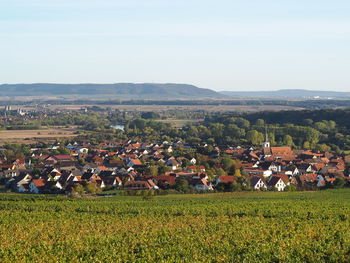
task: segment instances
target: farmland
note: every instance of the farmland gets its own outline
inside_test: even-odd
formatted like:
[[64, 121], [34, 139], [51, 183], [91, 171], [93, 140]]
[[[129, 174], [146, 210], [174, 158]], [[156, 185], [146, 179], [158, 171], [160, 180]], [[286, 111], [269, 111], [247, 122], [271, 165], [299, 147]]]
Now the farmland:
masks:
[[41, 139], [54, 139], [61, 138], [74, 137], [78, 135], [76, 134], [77, 128], [67, 128], [57, 127], [55, 128], [42, 129], [30, 130], [0, 130], [0, 144], [7, 143], [22, 143], [26, 144], [35, 143], [36, 140]]
[[[46, 106], [47, 109], [54, 110], [80, 110], [81, 108], [92, 107], [109, 108], [114, 110], [129, 111], [138, 111], [142, 112], [153, 111], [158, 112], [163, 111], [176, 110], [180, 110], [197, 111], [199, 110], [209, 112], [229, 112], [233, 111], [244, 112], [272, 111], [289, 110], [300, 110], [304, 108], [284, 105], [224, 105], [164, 105], [126, 105], [106, 104], [102, 105], [98, 104], [82, 104], [77, 105], [71, 104], [73, 105], [50, 105]], [[13, 106], [12, 109], [23, 108], [27, 110], [32, 110], [36, 108], [30, 105], [23, 106]]]
[[241, 192], [218, 194], [156, 196], [154, 200], [145, 200], [137, 196], [116, 196], [112, 197], [71, 199], [63, 196], [0, 194], [0, 262], [243, 262], [349, 262], [350, 240], [349, 226], [350, 222], [350, 190], [344, 189], [313, 192], [284, 193], [270, 192]]

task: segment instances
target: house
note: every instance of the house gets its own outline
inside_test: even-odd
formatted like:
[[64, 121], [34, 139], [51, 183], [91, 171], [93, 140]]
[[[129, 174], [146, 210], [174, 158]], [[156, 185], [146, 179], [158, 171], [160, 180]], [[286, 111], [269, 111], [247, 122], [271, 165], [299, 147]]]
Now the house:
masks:
[[48, 156], [44, 161], [46, 164], [55, 164], [59, 162], [65, 161], [69, 161], [73, 159], [72, 158], [70, 155], [52, 155]]
[[318, 175], [313, 173], [308, 173], [310, 174], [304, 174], [299, 176], [299, 180], [301, 185], [304, 186], [311, 186], [316, 185], [319, 180]]
[[46, 181], [43, 179], [33, 179], [29, 184], [29, 192], [31, 193], [38, 194], [40, 191], [45, 185]]
[[28, 185], [32, 178], [32, 176], [28, 173], [21, 173], [16, 177], [12, 178], [7, 182], [7, 186], [17, 192], [24, 192], [28, 191]]
[[173, 171], [177, 170], [178, 169], [180, 165], [179, 162], [178, 162], [174, 159], [173, 158], [169, 159], [166, 163], [167, 166], [170, 166]]
[[54, 165], [54, 169], [55, 168], [59, 170], [70, 170], [77, 169], [81, 170], [82, 169], [78, 162], [76, 161], [64, 161], [60, 162]]
[[180, 163], [177, 161], [176, 160], [174, 157], [171, 157], [166, 161], [165, 165], [171, 167], [171, 170], [175, 171], [176, 170], [180, 167]]
[[326, 179], [321, 175], [317, 175], [317, 187], [322, 188], [320, 187], [325, 187], [326, 185]]
[[236, 181], [236, 178], [233, 176], [217, 176], [215, 180], [215, 185], [218, 185], [220, 183], [228, 183]]
[[156, 180], [156, 184], [160, 187], [164, 189], [166, 189], [176, 184], [176, 176], [162, 175], [164, 176], [153, 176], [153, 179]]
[[290, 178], [293, 178], [288, 175], [284, 174], [274, 174], [274, 176], [277, 176], [281, 178], [282, 180], [286, 185], [287, 186], [291, 185], [290, 184]]
[[266, 177], [264, 178], [269, 177], [272, 175], [272, 171], [271, 170], [267, 170], [254, 168], [244, 168], [243, 171], [244, 174], [250, 175], [252, 176], [257, 175], [261, 176], [259, 175]]
[[56, 181], [58, 182], [52, 181], [47, 181], [43, 187], [43, 191], [48, 192], [50, 193], [55, 192], [58, 190], [62, 190], [63, 188], [63, 187], [60, 183], [60, 182]]
[[205, 166], [199, 165], [193, 165], [191, 166], [190, 166], [186, 169], [190, 172], [205, 172], [206, 170]]
[[87, 154], [89, 151], [89, 149], [84, 147], [79, 147], [77, 150], [78, 153], [81, 154]]
[[189, 160], [191, 164], [195, 165], [197, 161], [195, 158], [191, 158], [193, 159]]
[[121, 168], [125, 166], [124, 162], [123, 160], [119, 160], [111, 159], [113, 160], [109, 160], [108, 166], [109, 164], [108, 168], [110, 167]]
[[9, 170], [13, 170], [17, 169], [17, 168], [16, 164], [0, 164], [0, 170], [3, 171]]
[[87, 172], [82, 175], [81, 179], [85, 181], [95, 182], [102, 188], [106, 187], [105, 186], [105, 185], [102, 179], [101, 178], [101, 177], [94, 173], [89, 173]]
[[260, 164], [260, 167], [264, 170], [269, 170], [275, 173], [281, 172], [281, 164], [277, 162], [264, 162]]
[[321, 169], [323, 169], [326, 165], [326, 163], [321, 162], [319, 163], [313, 164], [313, 167], [312, 167], [314, 171], [319, 172], [317, 171], [321, 171]]
[[134, 181], [128, 181], [124, 184], [124, 188], [126, 189], [135, 190], [156, 190], [160, 188], [153, 182], [153, 181], [149, 179], [150, 180]]
[[81, 180], [82, 174], [80, 170], [73, 170], [69, 171], [63, 170], [61, 174], [61, 176], [58, 180], [61, 185], [66, 185], [72, 182], [79, 181]]
[[119, 177], [115, 176], [110, 176], [106, 177], [103, 177], [103, 181], [105, 186], [109, 186], [118, 187], [122, 186], [122, 181]]
[[295, 166], [288, 166], [283, 169], [283, 170], [286, 175], [295, 176], [299, 174], [299, 171], [297, 167]]
[[43, 170], [42, 174], [40, 174], [40, 178], [42, 178], [48, 181], [55, 181], [59, 180], [59, 179], [61, 175], [61, 171], [60, 173], [59, 169], [53, 168], [52, 166]]
[[85, 172], [89, 171], [92, 172], [96, 172], [96, 170], [98, 167], [98, 165], [94, 163], [88, 163], [83, 166], [83, 171]]
[[102, 189], [106, 187], [104, 180], [100, 179], [97, 179], [91, 182], [94, 182]]
[[165, 151], [169, 153], [173, 152], [173, 147], [170, 145], [171, 146], [165, 147]]
[[134, 159], [130, 158], [127, 164], [128, 167], [136, 167], [143, 166], [142, 162], [138, 159]]
[[275, 160], [279, 159], [282, 160], [290, 161], [295, 160], [295, 155], [291, 147], [269, 147], [269, 143], [268, 146], [265, 141], [265, 144], [263, 148], [263, 153], [265, 157], [271, 157]]
[[255, 190], [261, 190], [265, 189], [266, 191], [267, 187], [265, 183], [262, 179], [262, 178], [255, 176], [254, 176], [249, 179], [250, 187]]
[[0, 177], [8, 178], [12, 178], [17, 176], [21, 173], [20, 172], [19, 170], [12, 170], [8, 169], [10, 170], [1, 171], [0, 173]]
[[323, 154], [318, 153], [314, 153], [310, 151], [302, 151], [299, 155], [298, 157], [301, 159], [305, 160], [308, 159], [315, 159], [323, 156]]
[[195, 190], [202, 191], [212, 191], [213, 189], [213, 188], [210, 182], [209, 182], [204, 178], [200, 179], [192, 179], [190, 183], [193, 187]]
[[104, 170], [106, 171], [102, 171], [98, 174], [101, 178], [112, 177], [116, 175], [115, 171], [114, 171]]
[[278, 191], [284, 191], [287, 185], [285, 183], [282, 179], [281, 177], [277, 176], [271, 176], [267, 184], [268, 189], [276, 189]]
[[314, 173], [315, 171], [313, 170], [313, 166], [311, 164], [307, 163], [299, 163], [301, 164], [296, 164], [297, 167], [300, 172], [300, 173], [304, 174], [302, 173]]
[[17, 159], [12, 163], [16, 165], [17, 169], [26, 169], [25, 163], [25, 159]]

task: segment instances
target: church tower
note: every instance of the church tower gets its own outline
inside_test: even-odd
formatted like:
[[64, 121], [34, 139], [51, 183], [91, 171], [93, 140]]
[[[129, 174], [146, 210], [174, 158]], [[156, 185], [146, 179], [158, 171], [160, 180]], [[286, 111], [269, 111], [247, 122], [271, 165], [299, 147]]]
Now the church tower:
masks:
[[264, 142], [262, 147], [264, 148], [262, 149], [266, 148], [270, 148], [270, 143], [268, 139], [268, 135], [267, 128], [265, 128], [265, 142]]

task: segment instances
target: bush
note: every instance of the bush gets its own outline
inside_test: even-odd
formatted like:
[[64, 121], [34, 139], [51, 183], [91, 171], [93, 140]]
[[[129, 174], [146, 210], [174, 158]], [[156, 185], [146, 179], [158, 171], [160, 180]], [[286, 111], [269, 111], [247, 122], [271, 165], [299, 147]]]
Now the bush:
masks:
[[297, 186], [293, 185], [288, 185], [287, 187], [286, 185], [285, 191], [296, 191], [297, 190]]
[[95, 183], [87, 183], [85, 187], [85, 190], [87, 193], [94, 194], [98, 193], [102, 191], [100, 187]]
[[71, 193], [82, 194], [85, 192], [84, 187], [80, 184], [75, 184], [71, 191]]
[[334, 182], [334, 187], [337, 188], [341, 188], [345, 186], [346, 182], [344, 178], [338, 177], [337, 177]]

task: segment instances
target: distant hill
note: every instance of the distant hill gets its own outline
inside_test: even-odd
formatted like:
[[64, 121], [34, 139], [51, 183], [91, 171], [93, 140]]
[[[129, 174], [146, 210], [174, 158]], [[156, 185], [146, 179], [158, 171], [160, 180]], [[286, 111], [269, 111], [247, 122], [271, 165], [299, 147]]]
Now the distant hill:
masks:
[[60, 84], [39, 83], [35, 84], [4, 84], [0, 85], [0, 96], [62, 96], [66, 98], [72, 97], [83, 96], [84, 98], [92, 96], [95, 100], [97, 97], [106, 98], [139, 99], [178, 99], [221, 98], [226, 96], [212, 90], [208, 89], [199, 88], [195, 86], [186, 84], [162, 84], [146, 83], [140, 84], [126, 83], [104, 84]]
[[321, 99], [330, 98], [328, 99], [337, 98], [350, 98], [350, 92], [323, 91], [312, 90], [294, 89], [281, 89], [283, 90], [271, 91], [223, 91], [219, 93], [229, 96], [245, 98], [251, 97], [258, 98], [270, 98], [275, 99], [279, 98], [284, 99], [288, 98], [290, 99], [294, 98], [313, 99]]

